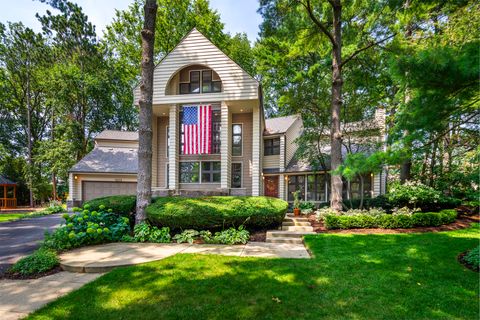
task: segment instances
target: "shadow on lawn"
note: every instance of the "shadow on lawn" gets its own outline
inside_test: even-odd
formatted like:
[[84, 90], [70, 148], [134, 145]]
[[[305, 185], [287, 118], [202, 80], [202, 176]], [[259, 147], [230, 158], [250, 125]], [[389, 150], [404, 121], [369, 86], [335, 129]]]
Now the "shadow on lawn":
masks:
[[343, 235], [320, 235], [305, 239], [315, 256], [312, 260], [293, 259], [264, 259], [180, 254], [164, 260], [135, 267], [118, 269], [108, 274], [48, 306], [37, 314], [51, 318], [104, 319], [284, 319], [395, 318], [399, 319], [434, 318], [478, 318], [478, 279], [476, 274], [457, 263], [455, 255], [478, 244], [478, 238], [471, 232], [462, 236], [460, 232], [455, 237], [447, 234]]

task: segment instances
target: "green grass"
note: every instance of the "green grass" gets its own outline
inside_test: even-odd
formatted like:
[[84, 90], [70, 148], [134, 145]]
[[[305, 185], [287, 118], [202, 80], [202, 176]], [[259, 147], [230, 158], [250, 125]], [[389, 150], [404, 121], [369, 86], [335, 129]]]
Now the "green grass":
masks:
[[13, 221], [30, 217], [34, 217], [37, 216], [34, 211], [29, 213], [20, 213], [4, 214], [0, 214], [0, 223], [3, 222]]
[[315, 257], [310, 260], [245, 258], [208, 255], [177, 255], [161, 261], [115, 270], [37, 311], [28, 319], [285, 319], [479, 319], [478, 303], [479, 285], [478, 274], [462, 266], [456, 259], [458, 254], [478, 245], [480, 230], [478, 224], [468, 229], [437, 233], [368, 235], [324, 234], [306, 237], [306, 242]]

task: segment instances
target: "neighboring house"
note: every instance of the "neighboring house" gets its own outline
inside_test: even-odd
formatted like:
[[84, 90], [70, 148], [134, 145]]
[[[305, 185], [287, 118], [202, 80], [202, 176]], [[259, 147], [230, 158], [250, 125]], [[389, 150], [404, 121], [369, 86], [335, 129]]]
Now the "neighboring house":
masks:
[[[298, 116], [264, 119], [261, 88], [260, 84], [198, 31], [194, 28], [154, 69], [152, 167], [152, 191], [154, 196], [171, 195], [197, 196], [202, 195], [267, 195], [291, 200], [291, 191], [302, 188], [304, 200], [325, 201], [328, 197], [328, 176], [324, 172], [316, 172], [307, 165], [301, 165], [295, 155], [297, 148], [294, 140], [302, 133], [302, 119]], [[138, 136], [137, 132], [127, 132], [106, 130], [96, 136], [94, 149], [70, 169], [68, 205], [75, 206], [85, 201], [102, 196], [121, 194], [134, 194], [136, 190]], [[374, 195], [384, 192], [381, 175], [374, 175], [371, 179], [369, 192]], [[138, 86], [134, 90], [134, 101], [138, 103], [140, 92]]]

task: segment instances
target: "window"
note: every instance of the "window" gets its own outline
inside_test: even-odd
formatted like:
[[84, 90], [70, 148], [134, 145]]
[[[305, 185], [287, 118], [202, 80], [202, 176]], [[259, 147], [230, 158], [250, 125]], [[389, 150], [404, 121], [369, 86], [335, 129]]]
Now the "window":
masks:
[[322, 202], [326, 201], [325, 192], [326, 182], [325, 175], [323, 174], [317, 174], [315, 175], [308, 175], [307, 178], [307, 201], [322, 201]]
[[199, 168], [200, 170], [199, 162], [181, 162], [180, 165], [180, 183], [198, 183], [199, 181]]
[[170, 143], [169, 126], [166, 126], [166, 156], [168, 159], [169, 155]]
[[265, 156], [272, 155], [279, 155], [280, 153], [280, 138], [274, 138], [272, 139], [265, 139], [264, 142], [264, 154]]
[[190, 71], [189, 76], [189, 82], [184, 82], [180, 83], [180, 94], [206, 93], [217, 92], [221, 92], [221, 81], [217, 80], [213, 80], [213, 70], [204, 70], [200, 71], [196, 70], [197, 71]]
[[242, 156], [242, 124], [233, 124], [232, 127], [232, 156]]
[[305, 176], [301, 175], [295, 175], [293, 176], [289, 176], [288, 179], [288, 201], [294, 201], [293, 192], [300, 190], [300, 198], [301, 200], [305, 199]]
[[[212, 126], [211, 149], [211, 154], [220, 154], [220, 144], [221, 118], [219, 110], [214, 109], [212, 113], [213, 114], [212, 119]], [[184, 154], [184, 147], [183, 149], [184, 141], [184, 134], [183, 127], [180, 123], [179, 127], [180, 133], [180, 141], [179, 145], [180, 149], [180, 154]], [[183, 111], [180, 111], [179, 120], [183, 119]]]
[[242, 163], [232, 163], [231, 172], [231, 187], [234, 188], [241, 188], [242, 186]]
[[220, 162], [202, 162], [202, 182], [205, 183], [219, 183], [220, 181], [220, 173], [221, 167]]
[[[350, 181], [350, 193], [351, 199], [358, 199], [360, 198], [361, 190], [361, 182], [360, 177], [356, 176], [355, 178]], [[364, 196], [365, 198], [369, 198], [371, 197], [372, 187], [372, 182], [371, 175], [369, 174], [364, 174], [366, 175], [362, 175], [363, 181], [363, 186]]]

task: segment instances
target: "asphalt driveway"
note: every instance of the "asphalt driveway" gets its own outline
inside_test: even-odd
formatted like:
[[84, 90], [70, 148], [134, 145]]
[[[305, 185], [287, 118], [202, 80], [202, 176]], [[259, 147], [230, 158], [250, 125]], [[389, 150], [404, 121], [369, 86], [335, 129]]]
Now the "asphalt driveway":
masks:
[[53, 230], [60, 225], [63, 219], [61, 214], [54, 214], [52, 215], [9, 222], [0, 223], [0, 274], [2, 274], [6, 269], [20, 258], [34, 251], [38, 246], [38, 242], [43, 240], [45, 230]]

